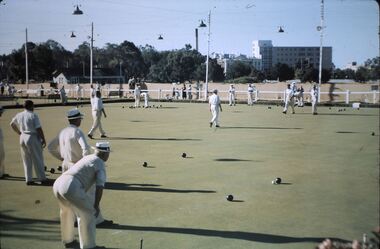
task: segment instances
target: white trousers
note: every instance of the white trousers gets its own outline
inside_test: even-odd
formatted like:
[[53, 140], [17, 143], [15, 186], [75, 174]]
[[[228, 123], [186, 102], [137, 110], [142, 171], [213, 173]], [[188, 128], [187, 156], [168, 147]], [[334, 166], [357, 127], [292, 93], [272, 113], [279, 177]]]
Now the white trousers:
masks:
[[95, 212], [94, 203], [92, 202], [79, 181], [74, 176], [68, 175], [61, 175], [55, 182], [53, 186], [53, 191], [56, 198], [58, 199], [60, 208], [60, 215], [61, 235], [63, 244], [73, 242], [75, 234], [74, 221], [73, 217], [77, 216], [80, 248], [91, 248], [96, 246], [96, 233]]
[[[96, 190], [96, 186], [95, 184], [86, 192], [91, 202], [91, 203], [95, 203], [95, 196]], [[66, 171], [74, 165], [75, 163], [68, 161], [64, 160], [62, 163], [62, 173]], [[104, 219], [100, 210], [99, 209], [99, 214], [96, 218], [96, 224], [102, 223], [104, 220]], [[72, 219], [75, 220], [75, 216], [73, 215]]]
[[91, 129], [88, 134], [91, 135], [93, 135], [94, 131], [99, 128], [101, 135], [105, 135], [105, 131], [103, 130], [101, 122], [101, 118], [102, 112], [98, 110], [92, 110], [93, 124]]
[[22, 133], [20, 136], [21, 155], [23, 162], [25, 177], [26, 182], [32, 181], [33, 172], [32, 171], [33, 165], [38, 181], [46, 180], [46, 176], [44, 170], [44, 162], [42, 150], [42, 145], [38, 138], [37, 134], [28, 134]]
[[134, 107], [139, 107], [140, 105], [140, 96], [135, 96], [135, 102]]
[[229, 94], [229, 105], [235, 105], [235, 95], [230, 93]]
[[289, 105], [289, 103], [292, 109], [293, 114], [295, 112], [294, 107], [294, 98], [287, 98], [285, 102], [285, 106], [283, 110], [283, 112], [287, 112], [287, 110]]
[[215, 105], [211, 105], [211, 108], [212, 118], [210, 122], [216, 125], [219, 125], [219, 106]]
[[312, 98], [312, 114], [317, 113], [317, 98]]
[[144, 95], [144, 106], [146, 109], [149, 105], [149, 95], [146, 93], [142, 94]]
[[248, 105], [253, 105], [253, 93], [249, 92], [248, 95]]
[[5, 167], [4, 163], [5, 155], [3, 139], [2, 129], [0, 127], [0, 177], [2, 177], [4, 175], [5, 171]]

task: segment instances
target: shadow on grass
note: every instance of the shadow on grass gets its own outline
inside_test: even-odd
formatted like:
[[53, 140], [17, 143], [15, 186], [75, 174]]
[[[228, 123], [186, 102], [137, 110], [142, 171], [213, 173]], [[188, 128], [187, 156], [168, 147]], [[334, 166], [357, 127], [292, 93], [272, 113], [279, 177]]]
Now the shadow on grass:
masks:
[[[318, 113], [318, 116], [325, 116], [323, 115], [330, 116], [378, 116], [380, 115], [372, 114], [362, 114], [346, 113]], [[310, 113], [298, 113], [296, 114], [303, 115], [313, 115]]]
[[7, 210], [0, 213], [1, 237], [6, 237], [10, 238], [13, 237], [19, 239], [34, 239], [50, 241], [60, 241], [61, 239], [60, 235], [59, 220], [49, 220], [37, 219], [23, 218], [10, 215], [11, 210]]
[[202, 141], [202, 139], [198, 139], [184, 138], [158, 138], [140, 137], [108, 137], [108, 140], [134, 140], [151, 141]]
[[208, 190], [186, 190], [174, 189], [160, 188], [161, 185], [151, 184], [135, 184], [131, 183], [131, 184], [115, 182], [107, 182], [105, 186], [105, 189], [114, 190], [137, 191], [144, 191], [157, 192], [178, 193], [216, 193], [216, 191]]
[[356, 134], [361, 132], [344, 131], [338, 131], [335, 133], [346, 134]]
[[6, 176], [0, 179], [1, 180], [16, 181], [24, 181], [25, 183], [25, 177], [12, 176], [10, 175], [8, 176]]
[[[223, 162], [250, 162], [254, 160], [251, 160], [242, 159], [230, 158], [217, 158], [219, 159], [214, 159], [214, 161]], [[263, 162], [261, 161], [254, 161], [257, 162]]]
[[229, 127], [227, 126], [223, 126], [218, 129], [254, 129], [271, 130], [299, 130], [304, 128], [300, 128], [294, 127], [296, 128], [277, 127], [258, 127], [242, 126], [233, 126]]
[[[279, 235], [271, 234], [237, 231], [228, 231], [205, 229], [191, 228], [167, 227], [141, 226], [113, 224], [105, 229], [115, 229], [135, 231], [174, 233], [179, 234], [184, 234], [202, 236], [213, 237], [217, 237], [231, 239], [235, 239], [266, 243], [278, 244], [291, 243], [309, 242], [318, 243], [322, 242], [326, 238], [322, 237], [295, 237]], [[342, 239], [336, 238], [329, 238], [335, 241], [348, 242], [348, 241]]]

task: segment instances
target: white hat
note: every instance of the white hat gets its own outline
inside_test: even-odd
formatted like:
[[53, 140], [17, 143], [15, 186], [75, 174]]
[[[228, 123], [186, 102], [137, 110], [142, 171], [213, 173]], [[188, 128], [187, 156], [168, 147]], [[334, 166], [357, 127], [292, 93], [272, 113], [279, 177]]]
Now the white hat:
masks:
[[67, 112], [67, 118], [70, 120], [76, 119], [80, 118], [81, 119], [83, 118], [83, 114], [81, 114], [79, 110], [76, 108], [72, 109]]
[[95, 150], [103, 152], [111, 152], [109, 142], [105, 141], [99, 141], [101, 142], [97, 142], [95, 147], [91, 147]]

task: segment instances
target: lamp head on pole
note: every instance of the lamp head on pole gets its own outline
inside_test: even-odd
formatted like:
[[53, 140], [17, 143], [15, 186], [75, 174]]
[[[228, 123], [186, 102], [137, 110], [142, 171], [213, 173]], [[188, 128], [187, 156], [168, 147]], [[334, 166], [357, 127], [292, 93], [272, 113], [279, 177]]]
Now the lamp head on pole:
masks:
[[282, 27], [283, 26], [280, 26], [278, 32], [280, 33], [284, 33], [284, 31]]
[[74, 9], [73, 15], [82, 15], [83, 13], [83, 11], [79, 9], [79, 7], [77, 4], [75, 11]]
[[74, 33], [74, 32], [73, 30], [72, 33], [70, 37], [73, 38], [77, 37], [76, 36]]
[[164, 38], [163, 39], [162, 34], [159, 34], [158, 40], [163, 40]]
[[203, 21], [202, 19], [201, 22], [199, 26], [201, 28], [207, 27], [207, 26]]

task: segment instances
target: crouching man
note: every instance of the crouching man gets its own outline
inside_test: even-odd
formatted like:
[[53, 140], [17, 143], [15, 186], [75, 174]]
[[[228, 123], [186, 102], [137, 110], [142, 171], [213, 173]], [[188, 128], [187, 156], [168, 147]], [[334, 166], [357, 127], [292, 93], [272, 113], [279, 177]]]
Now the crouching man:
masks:
[[[55, 196], [58, 200], [60, 208], [60, 220], [62, 241], [66, 248], [76, 247], [78, 243], [74, 238], [75, 232], [73, 217], [77, 216], [79, 238], [79, 244], [80, 248], [105, 248], [103, 247], [96, 247], [96, 218], [99, 214], [99, 206], [106, 180], [105, 162], [109, 159], [110, 147], [108, 142], [96, 142], [95, 153], [84, 157], [76, 163], [59, 177], [58, 177], [53, 186], [53, 191]], [[92, 201], [86, 192], [94, 185], [96, 186], [95, 201]]]

